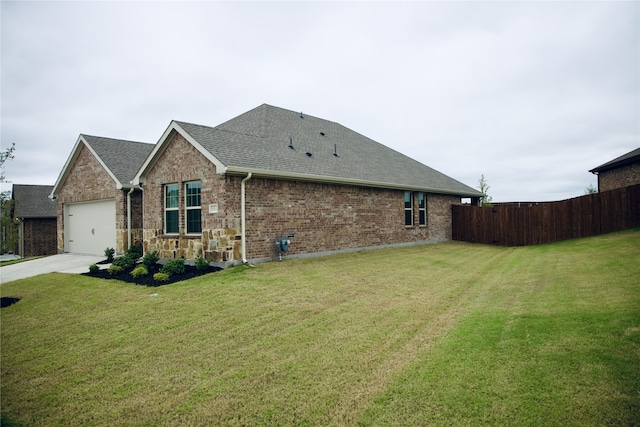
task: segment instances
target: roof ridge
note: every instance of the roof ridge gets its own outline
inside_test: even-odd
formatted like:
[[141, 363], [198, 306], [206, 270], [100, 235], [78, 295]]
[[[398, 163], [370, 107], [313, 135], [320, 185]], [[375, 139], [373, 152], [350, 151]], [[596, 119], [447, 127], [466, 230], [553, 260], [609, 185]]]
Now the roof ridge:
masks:
[[80, 134], [81, 137], [88, 138], [92, 138], [105, 140], [112, 141], [123, 142], [127, 143], [140, 144], [150, 145], [154, 145], [156, 144], [140, 141], [127, 140], [123, 139], [115, 138], [101, 136], [84, 134]]

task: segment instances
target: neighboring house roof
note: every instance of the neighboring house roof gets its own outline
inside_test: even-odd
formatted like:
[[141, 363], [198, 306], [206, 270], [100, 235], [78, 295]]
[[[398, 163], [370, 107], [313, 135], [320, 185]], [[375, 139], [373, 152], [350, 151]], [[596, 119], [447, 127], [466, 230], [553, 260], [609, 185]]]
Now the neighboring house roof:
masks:
[[80, 152], [81, 146], [85, 145], [114, 181], [116, 190], [131, 187], [131, 182], [146, 158], [154, 148], [153, 144], [85, 135], [81, 134], [78, 139], [74, 148], [54, 186], [51, 196], [55, 196], [59, 190], [59, 186], [63, 184], [65, 180]]
[[215, 127], [211, 127], [176, 121], [172, 122], [136, 176], [134, 182], [143, 182], [145, 174], [159, 158], [164, 149], [163, 145], [174, 131], [179, 133], [216, 165], [218, 173], [240, 175], [251, 173], [256, 177], [279, 178], [432, 192], [472, 197], [480, 197], [481, 193], [423, 164], [337, 123], [304, 114], [264, 104]]
[[636, 149], [599, 166], [589, 171], [589, 172], [594, 173], [598, 173], [628, 164], [640, 161], [640, 147]]
[[15, 199], [14, 214], [14, 218], [49, 218], [57, 216], [56, 203], [49, 198], [49, 196], [53, 190], [53, 186], [35, 185], [23, 185], [13, 184], [12, 199]]

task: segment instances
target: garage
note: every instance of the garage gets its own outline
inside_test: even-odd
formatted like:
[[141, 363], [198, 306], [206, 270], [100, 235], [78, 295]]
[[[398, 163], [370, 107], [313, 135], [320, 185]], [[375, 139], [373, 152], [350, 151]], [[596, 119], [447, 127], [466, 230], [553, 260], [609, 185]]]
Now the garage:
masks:
[[82, 203], [65, 204], [65, 252], [96, 255], [103, 255], [106, 248], [116, 248], [116, 219], [115, 199], [107, 199]]

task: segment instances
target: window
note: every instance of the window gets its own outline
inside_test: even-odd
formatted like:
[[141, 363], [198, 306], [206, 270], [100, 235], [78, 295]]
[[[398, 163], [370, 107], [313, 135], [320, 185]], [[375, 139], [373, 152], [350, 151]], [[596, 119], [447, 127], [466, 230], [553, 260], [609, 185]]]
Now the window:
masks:
[[410, 192], [405, 192], [404, 194], [405, 216], [405, 226], [409, 226], [413, 225], [413, 212], [412, 193]]
[[169, 184], [165, 186], [165, 195], [164, 193], [165, 201], [165, 233], [170, 234], [177, 234], [179, 231], [179, 212], [178, 208], [179, 200], [179, 188], [178, 184]]
[[201, 222], [201, 182], [189, 182], [185, 184], [185, 188], [186, 230], [187, 234], [201, 233], [202, 229]]
[[418, 193], [418, 201], [419, 221], [419, 225], [422, 226], [426, 226], [427, 224], [427, 219], [426, 212], [427, 214], [426, 203], [426, 193]]

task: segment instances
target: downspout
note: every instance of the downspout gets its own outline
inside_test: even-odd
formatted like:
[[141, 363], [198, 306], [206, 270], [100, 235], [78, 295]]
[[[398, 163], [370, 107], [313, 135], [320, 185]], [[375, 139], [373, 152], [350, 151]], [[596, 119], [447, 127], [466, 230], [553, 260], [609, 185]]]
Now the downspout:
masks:
[[125, 247], [125, 251], [131, 247], [132, 245], [131, 239], [132, 239], [131, 215], [131, 195], [135, 189], [134, 187], [131, 187], [127, 195], [127, 238], [128, 238], [127, 242], [128, 244], [126, 249]]
[[241, 248], [242, 260], [243, 264], [247, 264], [246, 253], [246, 225], [245, 202], [245, 182], [251, 179], [253, 173], [249, 172], [247, 176], [241, 181]]

